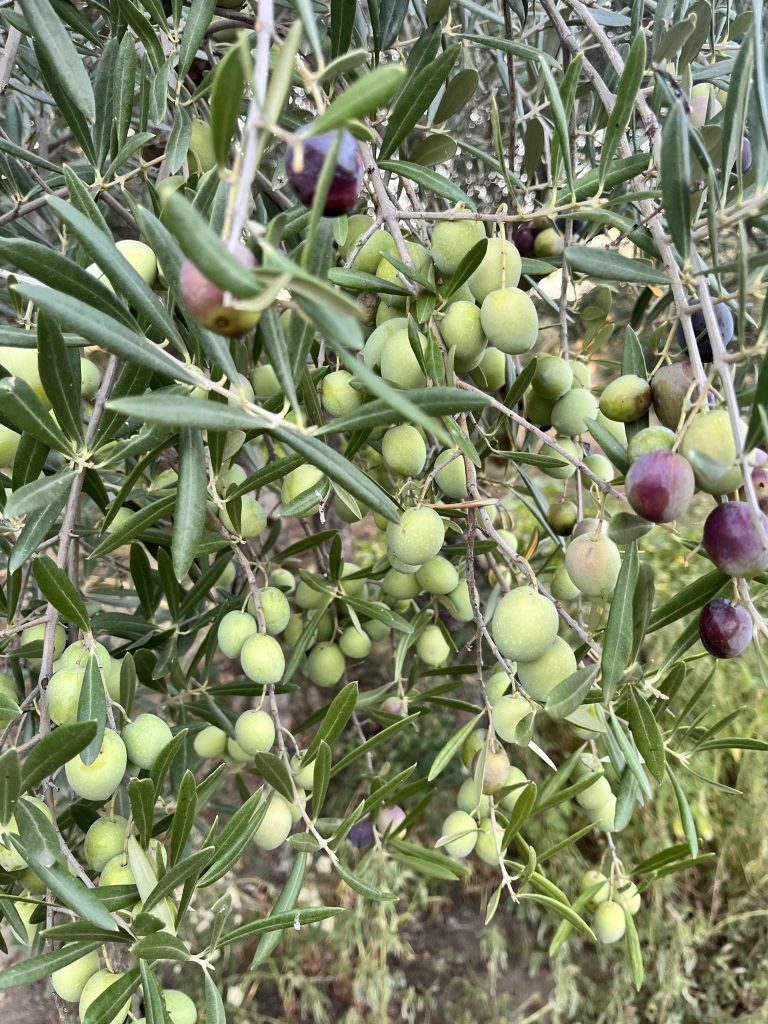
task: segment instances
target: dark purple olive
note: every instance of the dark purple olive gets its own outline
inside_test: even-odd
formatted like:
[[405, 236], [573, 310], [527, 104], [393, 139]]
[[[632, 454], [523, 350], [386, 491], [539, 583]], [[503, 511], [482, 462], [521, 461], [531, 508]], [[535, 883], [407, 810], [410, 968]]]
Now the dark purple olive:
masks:
[[365, 819], [356, 823], [351, 827], [348, 837], [350, 843], [357, 849], [367, 849], [374, 843], [374, 832], [372, 823], [369, 819]]
[[[768, 569], [768, 547], [762, 541], [756, 524], [753, 519], [752, 511], [747, 503], [739, 501], [731, 501], [712, 509], [705, 522], [703, 532], [703, 546], [712, 561], [724, 574], [739, 578], [752, 578]], [[762, 514], [763, 531], [768, 535], [768, 516]]]
[[539, 229], [531, 225], [523, 224], [518, 227], [514, 235], [513, 240], [514, 244], [517, 249], [520, 256], [527, 258], [533, 258], [534, 244], [536, 237], [539, 233]]
[[635, 513], [652, 522], [659, 523], [671, 522], [681, 517], [687, 510], [695, 493], [695, 480], [692, 468], [686, 459], [678, 453], [667, 450], [656, 450], [644, 454], [633, 462], [627, 474], [625, 488], [627, 498]]
[[753, 621], [747, 609], [740, 605], [735, 605], [723, 598], [714, 598], [702, 610], [699, 621], [699, 633], [703, 645], [708, 652], [715, 657], [723, 659], [735, 658], [742, 654], [751, 643], [753, 632]]
[[741, 162], [742, 173], [745, 174], [749, 171], [752, 165], [752, 148], [749, 139], [744, 138], [742, 143]]
[[[692, 313], [691, 320], [692, 326], [702, 362], [707, 363], [712, 361], [712, 346], [703, 311], [698, 308]], [[724, 349], [727, 348], [734, 336], [734, 319], [730, 309], [725, 303], [715, 303], [714, 310]], [[676, 340], [681, 350], [687, 351], [687, 345], [682, 325], [678, 323], [676, 331]]]
[[[346, 129], [342, 132], [337, 154], [336, 165], [326, 199], [323, 214], [329, 217], [351, 214], [359, 199], [363, 178], [363, 162], [355, 138]], [[289, 183], [302, 203], [309, 207], [312, 203], [326, 156], [336, 138], [336, 131], [304, 138], [301, 147], [288, 146], [286, 152], [286, 167]]]

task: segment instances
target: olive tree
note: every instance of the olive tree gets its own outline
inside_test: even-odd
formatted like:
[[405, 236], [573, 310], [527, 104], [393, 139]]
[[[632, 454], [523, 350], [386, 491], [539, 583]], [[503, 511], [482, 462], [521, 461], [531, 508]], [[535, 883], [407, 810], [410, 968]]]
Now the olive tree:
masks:
[[[705, 860], [688, 794], [705, 785], [710, 751], [767, 746], [732, 726], [736, 708], [708, 712], [713, 660], [744, 656], [759, 674], [768, 570], [765, 257], [768, 96], [760, 7], [639, 1], [628, 6], [545, 0], [537, 6], [417, 0], [237, 1], [22, 0], [1, 6], [0, 291], [1, 639], [0, 902], [5, 938], [28, 952], [0, 975], [0, 989], [50, 977], [62, 1020], [76, 1003], [83, 1024], [224, 1022], [228, 979], [214, 969], [222, 949], [255, 941], [254, 966], [272, 956], [285, 929], [310, 928], [344, 908], [303, 904], [303, 882], [321, 853], [360, 901], [390, 901], [375, 866], [385, 859], [444, 885], [478, 873], [487, 886], [487, 918], [535, 902], [553, 918], [551, 946], [616, 943], [638, 987], [645, 959], [634, 921], [654, 880]], [[280, 851], [292, 864], [270, 913], [238, 922], [225, 888], [241, 869]], [[651, 809], [660, 786], [673, 791], [685, 839], [636, 864], [622, 851], [622, 831], [634, 820], [656, 835]], [[672, 596], [654, 598], [653, 550], [663, 534], [692, 571]], [[560, 865], [580, 855], [592, 864], [576, 892], [563, 889]], [[205, 1006], [167, 984], [167, 961], [178, 963]], [[547, 846], [530, 838], [539, 821], [549, 822]], [[198, 907], [210, 909], [203, 932], [192, 925]], [[405, 739], [409, 762], [389, 758]]]

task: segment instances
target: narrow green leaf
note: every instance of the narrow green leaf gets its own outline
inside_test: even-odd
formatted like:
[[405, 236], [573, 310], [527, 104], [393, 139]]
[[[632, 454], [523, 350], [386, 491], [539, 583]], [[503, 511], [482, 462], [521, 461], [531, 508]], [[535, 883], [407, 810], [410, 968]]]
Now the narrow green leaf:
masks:
[[179, 583], [184, 579], [196, 555], [203, 536], [206, 514], [207, 484], [204, 443], [201, 431], [186, 429], [180, 431], [178, 480], [171, 548], [174, 572]]
[[676, 775], [667, 763], [666, 771], [673, 788], [685, 834], [691, 854], [694, 858], [698, 856], [699, 848], [697, 831], [689, 803]]
[[253, 756], [253, 762], [256, 770], [272, 788], [292, 804], [294, 798], [291, 778], [288, 770], [280, 758], [273, 754], [265, 752], [260, 752]]
[[160, 960], [182, 962], [189, 960], [191, 955], [187, 947], [183, 941], [165, 931], [165, 929], [145, 936], [133, 944], [132, 953], [137, 957], [152, 963]]
[[[671, 237], [684, 263], [688, 262], [690, 251], [691, 213], [690, 187], [691, 183], [690, 150], [688, 136], [688, 119], [682, 99], [678, 99], [671, 108], [662, 132], [660, 177], [663, 204]], [[641, 32], [637, 38], [644, 38]]]
[[568, 120], [559, 90], [547, 62], [542, 56], [540, 60], [540, 69], [544, 87], [548, 98], [561, 158], [562, 158], [568, 183], [573, 187], [573, 174], [569, 139]]
[[413, 181], [421, 187], [429, 190], [436, 195], [453, 202], [462, 203], [470, 210], [476, 209], [476, 204], [467, 194], [464, 190], [444, 175], [420, 164], [401, 160], [386, 159], [379, 162], [379, 168]]
[[259, 789], [250, 796], [232, 816], [214, 842], [216, 853], [213, 861], [208, 867], [198, 883], [200, 889], [212, 884], [224, 875], [239, 858], [263, 819], [268, 804]]
[[305, 754], [304, 763], [310, 763], [319, 749], [323, 741], [330, 745], [340, 735], [350, 718], [356, 706], [358, 697], [358, 686], [356, 682], [351, 682], [345, 686], [334, 698], [329, 706], [322, 723]]
[[643, 261], [629, 258], [611, 250], [597, 249], [592, 247], [572, 245], [565, 248], [565, 256], [572, 270], [591, 278], [602, 279], [621, 282], [668, 286], [669, 281], [665, 272], [655, 269]]
[[388, 124], [382, 140], [380, 158], [385, 159], [391, 156], [398, 148], [430, 105], [447, 78], [458, 57], [460, 46], [454, 45], [449, 47], [430, 64], [408, 80], [407, 87], [400, 93], [391, 110]]
[[324, 803], [330, 778], [331, 764], [331, 751], [329, 745], [323, 740], [319, 745], [314, 764], [314, 779], [312, 793], [312, 811], [315, 818], [319, 817]]
[[31, 750], [23, 763], [21, 786], [22, 792], [28, 792], [51, 775], [59, 768], [82, 751], [94, 737], [97, 728], [95, 722], [89, 721], [60, 726], [52, 733], [42, 738]]
[[244, 32], [238, 42], [227, 51], [216, 67], [210, 106], [210, 123], [213, 148], [217, 163], [220, 168], [228, 166], [230, 145], [240, 111], [246, 83], [246, 69], [249, 62], [249, 56], [244, 44], [246, 37]]
[[[305, 879], [308, 865], [308, 853], [298, 852], [285, 884], [272, 909], [271, 917], [276, 916], [283, 912], [291, 911], [295, 907]], [[265, 961], [279, 944], [280, 936], [280, 930], [276, 930], [262, 934], [250, 965], [250, 970]]]
[[90, 654], [87, 661], [78, 703], [77, 720], [83, 722], [92, 721], [96, 723], [97, 729], [95, 736], [79, 755], [84, 764], [91, 765], [97, 756], [101, 747], [106, 721], [106, 704], [105, 681], [102, 677], [98, 659], [95, 654]]
[[57, 72], [57, 83], [71, 102], [82, 114], [85, 119], [91, 121], [95, 120], [95, 102], [90, 79], [79, 56], [69, 33], [57, 15], [49, 0], [20, 0], [20, 5], [36, 44], [46, 56], [48, 62]]
[[10, 748], [0, 755], [0, 826], [6, 825], [12, 815], [21, 792], [21, 768], [19, 763], [18, 754], [15, 748]]
[[[392, 893], [378, 888], [366, 882], [343, 865], [337, 861], [334, 866], [336, 870], [341, 877], [354, 891], [368, 899], [378, 902], [384, 902], [398, 899], [398, 897]], [[342, 908], [336, 908], [341, 912]]]
[[38, 318], [37, 334], [38, 346], [38, 364], [41, 381], [57, 421], [68, 437], [76, 441], [82, 441], [83, 431], [80, 413], [80, 394], [79, 365], [77, 365], [77, 378], [73, 372], [73, 366], [59, 326], [54, 319], [43, 313]]
[[100, 942], [76, 942], [67, 944], [56, 950], [38, 955], [4, 967], [0, 974], [0, 991], [28, 985], [34, 982], [49, 977], [56, 971], [68, 966], [99, 947]]
[[29, 483], [10, 494], [5, 507], [4, 513], [7, 518], [24, 516], [48, 507], [65, 498], [69, 493], [71, 486], [76, 474], [73, 470], [63, 469], [57, 473]]
[[130, 1003], [130, 997], [140, 984], [141, 976], [139, 968], [134, 967], [122, 975], [100, 994], [88, 1007], [81, 1019], [81, 1024], [108, 1024], [121, 1016], [121, 1010], [125, 1005]]
[[646, 42], [644, 32], [640, 31], [635, 36], [627, 56], [617, 91], [615, 103], [609, 116], [600, 152], [599, 176], [601, 190], [605, 185], [609, 170], [616, 154], [616, 150], [630, 120], [636, 99], [642, 84], [646, 61]]
[[206, 31], [212, 20], [217, 0], [195, 0], [189, 10], [182, 35], [179, 53], [178, 75], [181, 80], [186, 76], [195, 58], [196, 53], [202, 42]]
[[64, 570], [60, 569], [48, 555], [40, 555], [32, 562], [32, 569], [35, 580], [42, 593], [67, 621], [74, 623], [85, 633], [91, 633], [90, 621], [84, 600]]
[[151, 779], [143, 778], [144, 779], [134, 778], [128, 782], [127, 789], [132, 815], [136, 824], [141, 845], [146, 846], [151, 835], [153, 823], [155, 799], [155, 790]]
[[170, 832], [170, 865], [174, 866], [180, 859], [194, 823], [197, 806], [197, 799], [195, 778], [192, 772], [188, 770], [184, 774], [180, 784]]
[[539, 893], [519, 893], [519, 899], [528, 900], [542, 904], [557, 915], [563, 918], [571, 925], [588, 937], [598, 941], [591, 928], [578, 913], [573, 906], [565, 904], [555, 898]]
[[566, 718], [582, 705], [587, 694], [591, 688], [598, 671], [598, 665], [589, 665], [577, 670], [565, 679], [558, 683], [547, 698], [545, 707], [548, 714], [556, 718]]
[[632, 655], [633, 635], [633, 618], [634, 598], [639, 572], [639, 559], [637, 546], [634, 542], [629, 545], [623, 560], [610, 606], [604, 637], [601, 667], [603, 698], [605, 702], [610, 702], [615, 694], [620, 676], [629, 663]]
[[474, 729], [483, 716], [479, 714], [469, 721], [448, 739], [435, 757], [430, 768], [427, 778], [430, 783], [435, 780], [448, 765], [469, 735]]
[[323, 112], [312, 123], [308, 134], [314, 135], [345, 127], [353, 120], [374, 113], [381, 107], [385, 106], [403, 82], [405, 70], [400, 64], [389, 64], [380, 66], [357, 80], [335, 98]]
[[42, 444], [58, 452], [67, 453], [73, 451], [71, 443], [48, 413], [47, 409], [26, 381], [19, 377], [10, 377], [0, 380], [0, 400], [4, 415], [19, 431], [23, 431]]
[[663, 780], [666, 764], [664, 744], [657, 722], [645, 698], [634, 688], [631, 692], [628, 714], [629, 725], [639, 751], [643, 757], [648, 768], [659, 783]]
[[204, 978], [206, 1000], [205, 1005], [205, 1024], [227, 1024], [226, 1019], [226, 1012], [222, 996], [216, 983], [213, 979], [210, 974], [206, 972]]

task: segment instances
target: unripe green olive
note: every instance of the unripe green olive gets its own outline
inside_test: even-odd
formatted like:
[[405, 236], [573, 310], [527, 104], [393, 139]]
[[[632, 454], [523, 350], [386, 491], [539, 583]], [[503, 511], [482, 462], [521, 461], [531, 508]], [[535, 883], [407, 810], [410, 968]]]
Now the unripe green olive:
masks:
[[499, 801], [501, 808], [509, 814], [514, 810], [516, 804], [519, 799], [528, 780], [521, 770], [513, 766], [511, 767], [504, 783], [503, 789], [510, 789], [510, 791], [504, 794]]
[[98, 886], [129, 885], [135, 885], [135, 877], [125, 854], [121, 853], [110, 859], [101, 871]]
[[474, 729], [466, 739], [463, 744], [461, 754], [462, 761], [465, 767], [469, 768], [472, 764], [476, 755], [486, 743], [488, 733], [486, 729]]
[[676, 441], [675, 432], [664, 426], [654, 425], [639, 431], [629, 439], [627, 452], [629, 458], [632, 462], [651, 451], [664, 450], [672, 450]]
[[387, 624], [378, 620], [367, 620], [362, 623], [364, 629], [366, 633], [374, 643], [385, 640], [389, 635], [392, 629]]
[[593, 923], [593, 929], [599, 942], [605, 945], [612, 944], [618, 941], [624, 936], [626, 929], [626, 921], [623, 907], [617, 901], [609, 900], [600, 904], [595, 911]]
[[[21, 647], [36, 642], [43, 643], [46, 629], [45, 624], [38, 624], [40, 625], [31, 626], [22, 631], [20, 639]], [[53, 661], [57, 661], [61, 657], [65, 647], [66, 641], [66, 633], [61, 625], [57, 624], [55, 628], [53, 650], [52, 655]], [[30, 666], [35, 667], [39, 667], [42, 662], [42, 658], [28, 658], [27, 660]]]
[[634, 422], [646, 413], [650, 407], [652, 399], [652, 394], [650, 385], [646, 379], [634, 374], [625, 374], [608, 384], [603, 391], [600, 399], [599, 406], [600, 411], [609, 419], [623, 423]]
[[[416, 271], [421, 277], [429, 277], [432, 272], [432, 259], [430, 253], [421, 245], [415, 242], [406, 241], [406, 249]], [[402, 285], [397, 268], [387, 260], [386, 253], [376, 267], [375, 275], [390, 284]], [[405, 295], [393, 294], [383, 294], [384, 301], [391, 307], [401, 310], [405, 307], [406, 301]]]
[[298, 583], [294, 599], [296, 604], [304, 610], [315, 610], [325, 603], [325, 596], [322, 591], [314, 588], [309, 583], [302, 579]]
[[478, 365], [472, 372], [472, 378], [476, 384], [489, 393], [496, 392], [505, 387], [506, 381], [506, 354], [496, 347], [488, 345], [485, 350]]
[[253, 755], [244, 750], [236, 740], [228, 736], [226, 744], [226, 750], [227, 760], [239, 765], [247, 764], [251, 763], [253, 759]]
[[100, 962], [98, 952], [93, 950], [72, 963], [52, 973], [51, 978], [52, 987], [58, 996], [66, 1002], [78, 1002], [87, 981], [100, 970]]
[[433, 228], [431, 242], [431, 252], [435, 265], [442, 275], [452, 275], [458, 267], [461, 261], [478, 242], [487, 236], [483, 222], [469, 219], [437, 221]]
[[[273, 636], [283, 633], [288, 624], [291, 613], [289, 603], [283, 591], [274, 587], [269, 587], [258, 590], [258, 596], [259, 602], [264, 619], [266, 632]], [[249, 603], [249, 608], [253, 608], [253, 598]]]
[[580, 596], [581, 592], [575, 585], [569, 576], [564, 562], [558, 565], [553, 575], [550, 587], [550, 591], [554, 599], [558, 601], [565, 602], [575, 600]]
[[240, 714], [235, 724], [235, 739], [242, 750], [247, 754], [252, 756], [260, 752], [266, 752], [273, 746], [275, 739], [275, 726], [271, 715], [262, 710], [254, 709], [249, 709]]
[[343, 632], [339, 640], [339, 646], [344, 656], [352, 660], [358, 660], [367, 657], [370, 653], [372, 646], [371, 639], [365, 631], [360, 631], [354, 626], [349, 626]]
[[609, 483], [615, 478], [615, 471], [613, 465], [606, 456], [599, 453], [594, 453], [584, 457], [584, 466], [600, 479]]
[[428, 625], [419, 636], [416, 646], [418, 656], [429, 667], [436, 668], [445, 664], [451, 654], [451, 649], [438, 625]]
[[579, 805], [588, 811], [598, 810], [603, 807], [610, 798], [612, 794], [610, 784], [607, 778], [603, 775], [597, 777], [593, 783], [576, 795], [576, 800]]
[[562, 434], [568, 437], [574, 437], [587, 431], [586, 419], [596, 419], [598, 412], [598, 402], [592, 393], [584, 389], [573, 389], [556, 401], [552, 409], [552, 423], [558, 434]]
[[606, 597], [614, 590], [621, 566], [621, 555], [616, 545], [609, 537], [602, 535], [595, 537], [588, 534], [582, 534], [573, 539], [567, 549], [565, 562], [568, 574], [575, 585], [587, 597]]
[[615, 896], [616, 901], [634, 917], [639, 912], [641, 905], [641, 897], [636, 885], [630, 880], [624, 881], [618, 886]]
[[456, 834], [455, 838], [444, 844], [442, 848], [448, 855], [457, 859], [462, 859], [470, 855], [475, 847], [478, 835], [478, 826], [474, 819], [464, 811], [458, 810], [449, 815], [443, 822], [442, 831], [442, 836], [450, 836]]
[[321, 385], [321, 398], [324, 409], [332, 416], [341, 416], [357, 409], [363, 404], [363, 395], [352, 386], [353, 375], [345, 370], [337, 370], [326, 375], [323, 379]]
[[391, 524], [387, 532], [388, 547], [396, 557], [410, 565], [419, 566], [438, 554], [443, 545], [445, 536], [445, 528], [439, 515], [434, 509], [423, 507], [407, 509], [402, 515], [399, 524]]
[[280, 394], [282, 389], [276, 373], [273, 367], [269, 365], [257, 365], [254, 369], [251, 375], [251, 382], [254, 392], [254, 396], [263, 397], [274, 397]]
[[[192, 173], [202, 174], [216, 166], [216, 160], [211, 127], [208, 123], [198, 118], [193, 118], [191, 122], [191, 129], [188, 154], [189, 166]], [[242, 6], [230, 0], [225, 0], [224, 6], [231, 7]]]
[[226, 505], [221, 511], [221, 520], [224, 525], [231, 533], [244, 539], [252, 539], [258, 536], [267, 528], [267, 516], [265, 510], [258, 500], [249, 495], [245, 495], [240, 498], [240, 512], [239, 529], [235, 524], [228, 511]]
[[534, 661], [545, 653], [553, 644], [558, 631], [559, 621], [557, 611], [550, 601], [529, 587], [518, 587], [502, 597], [498, 604], [492, 620], [493, 637], [503, 656], [519, 662]]
[[415, 576], [418, 586], [428, 593], [440, 595], [448, 595], [459, 585], [458, 571], [449, 560], [441, 556], [436, 556], [420, 566]]
[[577, 665], [575, 657], [568, 643], [558, 636], [544, 654], [537, 659], [518, 664], [518, 675], [521, 683], [528, 694], [536, 700], [543, 702], [557, 685], [577, 670]]
[[113, 858], [121, 854], [124, 847], [128, 829], [128, 820], [118, 815], [99, 818], [89, 827], [84, 840], [84, 853], [88, 866], [96, 872], [101, 872], [107, 863]]
[[[306, 464], [298, 467], [286, 475], [283, 481], [281, 491], [281, 498], [283, 505], [287, 505], [309, 490], [319, 490], [323, 488], [326, 482], [326, 477], [322, 472], [312, 465]], [[301, 517], [313, 515], [319, 510], [320, 502], [318, 501], [312, 508], [303, 513]]]
[[508, 689], [512, 682], [512, 677], [503, 668], [499, 667], [490, 674], [485, 682], [485, 690], [488, 700], [492, 706], [495, 706]]
[[321, 616], [315, 626], [315, 641], [320, 642], [330, 640], [336, 632], [336, 624], [334, 616], [329, 611], [325, 611]]
[[503, 852], [502, 847], [503, 829], [498, 825], [494, 828], [493, 823], [488, 817], [480, 821], [477, 836], [477, 840], [474, 852], [479, 859], [492, 866], [498, 865]]
[[596, 870], [589, 870], [582, 875], [580, 882], [580, 889], [583, 894], [599, 884], [600, 886], [589, 900], [588, 906], [594, 908], [609, 900], [610, 894], [610, 887], [608, 879], [604, 873]]
[[[374, 274], [385, 253], [397, 256], [397, 250], [393, 237], [383, 228], [378, 228], [370, 235], [358, 250], [351, 262], [350, 268], [365, 273]], [[373, 220], [366, 214], [355, 214], [348, 218], [347, 236], [340, 250], [345, 260], [354, 249], [359, 238], [373, 225]]]
[[277, 793], [273, 792], [264, 817], [254, 835], [253, 840], [256, 846], [264, 851], [272, 851], [281, 845], [287, 839], [293, 824], [291, 805]]
[[[80, 1021], [84, 1020], [87, 1009], [96, 999], [112, 985], [125, 976], [119, 972], [113, 973], [106, 970], [99, 970], [87, 980], [80, 995], [78, 1008]], [[107, 1024], [123, 1024], [130, 1010], [130, 996], [110, 1020]]]
[[539, 328], [538, 314], [535, 305], [527, 293], [516, 287], [508, 287], [492, 291], [483, 300], [481, 310], [481, 325], [489, 343], [503, 352], [509, 354], [522, 354], [531, 350], [537, 341]]
[[[724, 409], [717, 409], [708, 413], [700, 413], [691, 420], [684, 433], [679, 452], [691, 462], [697, 486], [708, 493], [717, 496], [736, 490], [741, 484], [741, 469], [737, 461], [736, 445], [728, 411]], [[692, 457], [695, 451], [705, 457], [699, 461]], [[746, 432], [745, 427], [741, 424], [742, 438]]]
[[99, 390], [101, 380], [101, 376], [99, 370], [91, 360], [82, 358], [80, 360], [80, 390], [82, 398], [93, 398]]
[[522, 694], [516, 693], [502, 695], [493, 705], [493, 725], [496, 735], [506, 742], [515, 743], [516, 739], [517, 727], [533, 710], [530, 704]]
[[572, 387], [574, 375], [570, 361], [555, 355], [544, 353], [537, 357], [535, 374], [531, 382], [531, 387], [535, 393], [546, 400], [556, 400], [568, 392]]
[[521, 261], [516, 247], [509, 241], [499, 238], [491, 238], [488, 242], [485, 256], [468, 280], [469, 286], [476, 300], [481, 304], [492, 291], [518, 286], [521, 273]]
[[78, 754], [65, 764], [65, 773], [70, 788], [81, 798], [102, 803], [111, 797], [119, 786], [127, 766], [127, 752], [124, 742], [118, 734], [109, 728], [105, 728], [100, 750], [91, 764], [86, 765]]
[[351, 596], [359, 596], [364, 598], [367, 594], [367, 582], [365, 578], [356, 579], [350, 578], [360, 573], [361, 569], [357, 564], [350, 562], [345, 562], [342, 567], [340, 582], [343, 592]]
[[285, 668], [285, 658], [279, 644], [273, 637], [263, 634], [256, 634], [245, 641], [240, 654], [241, 667], [248, 678], [261, 685], [270, 685], [277, 684], [282, 678]]
[[572, 531], [578, 518], [578, 509], [575, 503], [569, 500], [563, 500], [552, 504], [548, 507], [546, 517], [548, 524], [557, 535], [564, 536], [569, 535]]
[[626, 429], [624, 423], [612, 420], [607, 417], [599, 410], [595, 418], [597, 423], [606, 429], [622, 447], [626, 448], [627, 442]]
[[404, 424], [389, 428], [382, 439], [382, 457], [384, 464], [390, 471], [406, 477], [417, 477], [422, 473], [427, 457], [427, 450], [425, 441], [420, 432], [413, 426]]
[[66, 668], [56, 671], [51, 677], [45, 692], [45, 701], [51, 720], [58, 725], [66, 725], [77, 721], [78, 705], [84, 677], [84, 668]]
[[[370, 335], [366, 341], [363, 353], [363, 361], [368, 369], [379, 371], [381, 363], [381, 355], [384, 345], [394, 334], [408, 328], [408, 322], [406, 318], [402, 317], [398, 311], [396, 315], [382, 322], [376, 321], [380, 324]], [[385, 304], [381, 303], [379, 309], [379, 313]]]
[[315, 645], [310, 652], [306, 664], [306, 672], [309, 679], [318, 686], [325, 687], [333, 687], [339, 682], [345, 672], [345, 661], [344, 656], [340, 649], [335, 643], [322, 642]]
[[205, 727], [195, 735], [193, 744], [195, 752], [201, 757], [206, 759], [222, 757], [226, 749], [227, 734], [221, 729], [212, 725]]
[[161, 992], [172, 1024], [196, 1024], [197, 1018], [197, 1011], [194, 1001], [184, 992], [176, 989], [166, 988]]
[[96, 657], [98, 665], [101, 671], [106, 674], [109, 669], [110, 655], [107, 649], [103, 644], [95, 642], [90, 649], [81, 641], [76, 641], [68, 646], [61, 654], [56, 665], [57, 670], [61, 669], [80, 668], [84, 670], [86, 666], [91, 652]]
[[296, 754], [292, 756], [290, 763], [294, 776], [294, 781], [297, 786], [305, 790], [313, 791], [314, 786], [314, 781], [316, 765], [315, 759], [304, 765], [303, 760], [303, 754]]
[[138, 716], [128, 725], [123, 730], [122, 735], [129, 758], [132, 763], [143, 769], [151, 769], [161, 752], [174, 739], [170, 728], [164, 720], [155, 714], [144, 713]]
[[[142, 241], [126, 239], [115, 243], [118, 250], [140, 277], [152, 288], [156, 282], [158, 266], [154, 251]], [[86, 269], [91, 274], [111, 291], [115, 290], [98, 265], [94, 263], [89, 265]]]
[[290, 650], [296, 644], [304, 629], [304, 621], [301, 615], [292, 615], [284, 632], [284, 639]]
[[[20, 871], [26, 867], [26, 861], [6, 837], [10, 834], [18, 836], [19, 832], [15, 817], [11, 815], [6, 825], [0, 827], [0, 868], [8, 872]], [[52, 822], [52, 812], [43, 801], [36, 797], [22, 797], [26, 801], [32, 804]]]
[[270, 585], [285, 593], [293, 593], [296, 588], [296, 580], [293, 574], [290, 570], [278, 567], [271, 571], [269, 577]]
[[465, 373], [476, 368], [480, 364], [487, 345], [487, 341], [482, 327], [480, 311], [473, 301], [454, 301], [449, 306], [440, 324], [440, 333], [448, 349], [454, 353], [454, 366], [458, 372]]
[[[551, 467], [543, 467], [542, 471], [548, 476], [555, 479], [562, 480], [568, 479], [575, 474], [577, 468], [573, 463], [566, 460], [558, 453], [552, 450], [551, 456], [560, 460], [560, 465]], [[560, 447], [569, 455], [575, 459], [581, 459], [583, 454], [582, 447], [570, 438], [558, 436], [556, 440]]]
[[21, 435], [0, 423], [0, 467], [7, 468], [12, 467], [14, 459], [21, 439]]
[[439, 598], [440, 602], [448, 611], [453, 618], [460, 622], [469, 622], [473, 620], [474, 616], [469, 595], [469, 590], [467, 580], [461, 579], [455, 589], [448, 594]]
[[435, 482], [444, 495], [460, 500], [468, 497], [468, 489], [466, 467], [463, 455], [459, 449], [447, 449], [438, 455], [435, 462]]
[[606, 831], [614, 831], [615, 827], [615, 816], [617, 800], [616, 795], [612, 794], [601, 806], [586, 809], [592, 824], [596, 827]]
[[483, 793], [489, 795], [495, 794], [505, 786], [510, 770], [510, 765], [508, 756], [504, 748], [497, 751], [489, 751], [486, 758], [483, 776], [482, 789]]
[[478, 803], [475, 794], [475, 783], [473, 778], [469, 778], [464, 781], [459, 789], [457, 796], [457, 805], [458, 809], [469, 814], [477, 811], [482, 819], [490, 813], [490, 797], [481, 793]]
[[7, 346], [0, 346], [0, 363], [8, 372], [12, 376], [24, 380], [40, 400], [46, 408], [50, 408], [50, 401], [42, 384], [39, 370], [37, 349], [25, 349]]
[[[380, 372], [383, 379], [406, 389], [421, 388], [426, 385], [426, 378], [412, 349], [407, 329], [401, 329], [391, 334], [384, 343], [381, 351], [380, 366]], [[424, 334], [419, 334], [419, 342], [423, 353], [426, 348], [427, 342]]]

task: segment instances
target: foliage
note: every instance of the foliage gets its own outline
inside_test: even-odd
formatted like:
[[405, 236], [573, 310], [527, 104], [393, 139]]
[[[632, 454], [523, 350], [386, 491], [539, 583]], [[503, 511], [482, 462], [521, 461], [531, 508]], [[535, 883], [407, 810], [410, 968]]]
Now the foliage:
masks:
[[[768, 555], [766, 496], [765, 246], [768, 109], [761, 8], [586, 5], [579, 0], [484, 7], [470, 1], [330, 0], [330, 5], [254, 3], [23, 0], [2, 8], [0, 163], [1, 585], [0, 914], [28, 955], [0, 975], [0, 989], [51, 976], [70, 979], [95, 948], [107, 971], [83, 979], [83, 1024], [121, 1021], [140, 1004], [148, 1024], [185, 1024], [167, 980], [175, 963], [207, 1024], [238, 1018], [231, 977], [269, 978], [280, 937], [295, 930], [314, 948], [364, 948], [353, 1012], [385, 1019], [395, 994], [406, 1017], [425, 1011], [414, 986], [389, 983], [380, 965], [404, 952], [403, 907], [473, 883], [482, 893], [488, 978], [505, 963], [496, 938], [507, 914], [535, 923], [541, 940], [530, 961], [552, 956], [557, 977], [575, 949], [601, 940], [639, 997], [656, 950], [683, 976], [683, 949], [712, 941], [706, 907], [678, 927], [680, 947], [667, 946], [653, 915], [677, 872], [713, 870], [701, 806], [738, 790], [728, 768], [767, 749], [733, 699], [710, 709], [724, 682], [712, 649], [761, 676]], [[227, 888], [256, 854], [265, 871], [287, 854], [287, 879], [243, 917]], [[746, 643], [699, 633], [700, 609], [720, 595], [745, 609]], [[713, 508], [740, 501], [739, 548], [716, 532]], [[606, 895], [616, 906], [620, 945], [594, 924]], [[319, 988], [299, 1010], [321, 1022], [329, 1012]], [[585, 867], [606, 869], [606, 889], [580, 877]], [[334, 887], [316, 888], [319, 865], [332, 872]]]

